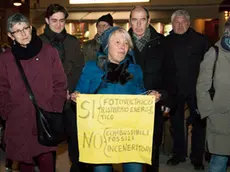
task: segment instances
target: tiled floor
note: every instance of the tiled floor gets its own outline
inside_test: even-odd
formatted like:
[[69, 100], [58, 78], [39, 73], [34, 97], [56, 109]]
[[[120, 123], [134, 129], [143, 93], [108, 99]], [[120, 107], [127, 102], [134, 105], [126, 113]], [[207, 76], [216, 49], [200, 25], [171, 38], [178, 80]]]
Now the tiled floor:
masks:
[[[175, 167], [170, 167], [166, 165], [165, 166], [166, 161], [170, 158], [169, 156], [165, 155], [162, 154], [160, 160], [160, 172], [194, 172], [193, 167], [188, 161], [184, 163], [182, 163]], [[58, 154], [59, 154], [57, 158], [57, 172], [69, 172], [70, 163], [69, 162], [67, 150], [66, 144], [64, 144], [59, 147]], [[0, 172], [4, 172], [4, 152], [0, 151]], [[121, 166], [117, 165], [115, 168], [117, 169], [115, 170], [121, 172]], [[230, 172], [230, 169], [228, 169], [228, 172]], [[207, 164], [206, 165], [207, 167]]]

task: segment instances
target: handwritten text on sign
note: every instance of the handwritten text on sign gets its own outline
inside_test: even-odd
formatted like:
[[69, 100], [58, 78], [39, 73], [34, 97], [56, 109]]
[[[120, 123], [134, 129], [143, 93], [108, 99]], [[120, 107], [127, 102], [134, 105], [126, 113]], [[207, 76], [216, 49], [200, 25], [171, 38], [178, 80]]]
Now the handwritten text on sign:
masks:
[[153, 96], [139, 95], [93, 95], [81, 94], [79, 98], [77, 98], [77, 115], [78, 137], [80, 153], [80, 161], [82, 162], [99, 164], [106, 163], [138, 162], [151, 164], [152, 143], [154, 123], [155, 99]]

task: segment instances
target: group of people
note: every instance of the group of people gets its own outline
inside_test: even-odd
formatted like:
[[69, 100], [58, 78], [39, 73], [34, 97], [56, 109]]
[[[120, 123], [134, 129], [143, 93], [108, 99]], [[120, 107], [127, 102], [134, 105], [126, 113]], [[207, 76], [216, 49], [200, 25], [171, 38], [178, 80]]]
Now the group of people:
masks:
[[[209, 151], [212, 155], [209, 167], [209, 172], [222, 172], [226, 171], [230, 147], [230, 122], [228, 101], [230, 97], [227, 93], [230, 84], [228, 74], [230, 55], [230, 20], [226, 22], [224, 36], [216, 44], [219, 48], [218, 54], [210, 46], [206, 37], [190, 28], [190, 15], [185, 10], [177, 10], [171, 15], [172, 30], [167, 37], [157, 32], [150, 24], [151, 19], [146, 8], [137, 6], [132, 9], [129, 16], [130, 28], [128, 32], [124, 29], [113, 25], [113, 17], [109, 14], [100, 17], [96, 23], [97, 33], [93, 39], [85, 43], [81, 52], [79, 40], [66, 32], [65, 25], [68, 13], [64, 7], [58, 4], [51, 4], [47, 9], [45, 17], [46, 26], [42, 35], [37, 36], [36, 30], [25, 16], [19, 13], [14, 14], [7, 19], [8, 36], [12, 39], [12, 47], [0, 55], [0, 116], [6, 123], [4, 142], [6, 146], [6, 158], [19, 162], [20, 172], [32, 172], [34, 168], [34, 158], [41, 172], [55, 172], [56, 147], [50, 147], [39, 144], [37, 138], [37, 133], [35, 109], [16, 65], [15, 58], [20, 61], [39, 106], [48, 111], [63, 112], [65, 116], [65, 125], [67, 137], [69, 157], [72, 163], [70, 172], [85, 171], [93, 170], [95, 172], [113, 172], [110, 164], [89, 165], [78, 162], [79, 155], [76, 125], [76, 114], [75, 103], [79, 94], [139, 94], [149, 90], [147, 95], [156, 97], [155, 119], [152, 152], [152, 165], [147, 165], [146, 172], [159, 172], [159, 156], [163, 130], [164, 114], [169, 113], [173, 129], [173, 155], [166, 164], [173, 166], [185, 161], [187, 155], [184, 128], [184, 109], [186, 103], [190, 111], [190, 115], [187, 121], [187, 126], [192, 124], [192, 149], [190, 157], [191, 163], [196, 170], [204, 170], [203, 159], [206, 138]], [[124, 163], [123, 168], [125, 172], [143, 172], [143, 164], [134, 163]], [[209, 92], [212, 85], [216, 89], [213, 101], [210, 97]], [[215, 56], [219, 56], [215, 66]], [[205, 137], [206, 122], [207, 120], [207, 131]]]

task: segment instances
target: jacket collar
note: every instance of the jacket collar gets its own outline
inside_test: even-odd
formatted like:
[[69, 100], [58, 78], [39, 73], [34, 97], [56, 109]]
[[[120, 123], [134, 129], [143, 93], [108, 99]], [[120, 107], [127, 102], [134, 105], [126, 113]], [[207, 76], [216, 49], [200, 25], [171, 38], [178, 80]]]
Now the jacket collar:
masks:
[[170, 33], [170, 35], [183, 37], [188, 35], [189, 33], [194, 32], [195, 32], [194, 29], [190, 28], [188, 28], [188, 30], [183, 34], [177, 34], [172, 30], [168, 33]]

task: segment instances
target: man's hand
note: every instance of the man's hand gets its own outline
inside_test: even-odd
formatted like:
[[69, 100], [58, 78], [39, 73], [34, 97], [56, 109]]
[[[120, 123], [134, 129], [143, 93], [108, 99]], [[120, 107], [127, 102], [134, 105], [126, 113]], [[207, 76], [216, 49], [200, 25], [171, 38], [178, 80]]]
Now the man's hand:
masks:
[[170, 108], [165, 106], [161, 106], [161, 110], [163, 113], [164, 118], [165, 117], [169, 117]]
[[156, 103], [160, 100], [161, 94], [158, 92], [154, 90], [151, 90], [148, 95], [154, 95], [156, 100], [155, 101]]
[[74, 101], [76, 104], [77, 97], [79, 97], [80, 93], [77, 91], [73, 92], [70, 96], [72, 101]]

